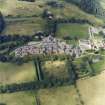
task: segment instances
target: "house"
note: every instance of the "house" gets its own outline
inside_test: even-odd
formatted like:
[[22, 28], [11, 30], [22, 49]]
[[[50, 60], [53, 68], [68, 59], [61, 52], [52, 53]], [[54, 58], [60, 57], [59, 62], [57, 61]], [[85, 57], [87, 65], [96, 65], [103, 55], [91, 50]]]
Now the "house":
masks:
[[82, 52], [86, 51], [87, 50], [91, 50], [92, 48], [92, 46], [90, 40], [79, 40], [79, 47], [80, 47]]
[[16, 49], [15, 52], [15, 56], [18, 57], [22, 57], [30, 55], [39, 54], [40, 53], [40, 49], [36, 46], [32, 45], [27, 45]]

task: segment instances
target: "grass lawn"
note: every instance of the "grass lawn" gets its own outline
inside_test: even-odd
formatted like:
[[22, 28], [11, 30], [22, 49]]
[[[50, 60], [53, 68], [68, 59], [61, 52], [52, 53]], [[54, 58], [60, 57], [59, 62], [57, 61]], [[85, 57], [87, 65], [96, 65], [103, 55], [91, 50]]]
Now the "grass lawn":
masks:
[[85, 103], [83, 104], [90, 105], [104, 105], [105, 103], [105, 90], [104, 92], [105, 88], [105, 70], [103, 73], [94, 77], [88, 79], [80, 80], [77, 82], [77, 86], [82, 97], [82, 99]]
[[20, 83], [32, 81], [37, 79], [37, 78], [34, 65], [32, 62], [28, 62], [30, 63], [26, 63], [22, 65], [19, 65], [7, 63], [0, 63], [0, 84], [7, 84], [16, 83]]
[[102, 50], [98, 52], [101, 53], [99, 54], [105, 55], [105, 50]]
[[42, 69], [44, 74], [44, 77], [47, 79], [51, 77], [61, 79], [70, 77], [69, 76], [68, 71], [66, 63], [66, 61], [62, 61], [56, 60], [58, 61], [46, 61], [43, 65]]
[[57, 34], [56, 32], [58, 38], [59, 37], [63, 38], [65, 36], [70, 36], [74, 38], [74, 37], [83, 38], [87, 38], [88, 36], [88, 29], [89, 25], [85, 24], [86, 25], [76, 24], [59, 24], [58, 27]]
[[103, 0], [101, 0], [99, 1], [103, 9], [105, 9], [105, 1]]
[[100, 72], [105, 70], [105, 59], [103, 60], [102, 60], [98, 62], [92, 64], [92, 66], [94, 70], [96, 73], [100, 73]]
[[75, 86], [65, 86], [63, 87], [59, 87], [50, 89], [46, 89], [40, 90], [37, 92], [37, 95], [39, 98], [41, 105], [78, 105], [76, 104], [80, 105], [79, 99], [76, 93], [76, 91], [74, 87]]
[[25, 92], [26, 91], [22, 92], [21, 92], [9, 94], [0, 94], [0, 103], [5, 103], [7, 105], [37, 105], [36, 102], [35, 97], [35, 93], [33, 91], [29, 91]]

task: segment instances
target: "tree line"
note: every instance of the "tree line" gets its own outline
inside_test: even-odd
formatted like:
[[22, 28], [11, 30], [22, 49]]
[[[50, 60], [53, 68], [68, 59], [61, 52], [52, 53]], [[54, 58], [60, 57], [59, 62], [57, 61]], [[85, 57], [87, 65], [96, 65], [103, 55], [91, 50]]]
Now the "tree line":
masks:
[[49, 88], [56, 87], [57, 86], [68, 85], [68, 82], [70, 85], [69, 80], [66, 79], [64, 82], [64, 80], [60, 80], [56, 79], [54, 80], [48, 80], [44, 81], [46, 80], [40, 81], [34, 81], [27, 83], [16, 84], [15, 82], [15, 84], [5, 85], [1, 85], [0, 88], [0, 93], [11, 93], [23, 91], [36, 90], [40, 89]]
[[76, 5], [83, 10], [88, 13], [94, 14], [99, 16], [103, 16], [101, 17], [105, 16], [105, 11], [103, 7], [101, 6], [100, 1], [101, 0], [66, 0], [66, 2], [72, 3]]
[[5, 22], [2, 14], [0, 11], [0, 33], [4, 30], [5, 26]]
[[73, 17], [69, 19], [59, 19], [47, 20], [46, 30], [47, 29], [45, 32], [46, 35], [49, 35], [50, 34], [54, 36], [55, 38], [57, 30], [57, 26], [60, 24], [68, 24], [73, 23], [84, 24], [88, 24], [93, 26], [94, 24], [89, 21], [90, 20], [84, 19], [77, 19]]

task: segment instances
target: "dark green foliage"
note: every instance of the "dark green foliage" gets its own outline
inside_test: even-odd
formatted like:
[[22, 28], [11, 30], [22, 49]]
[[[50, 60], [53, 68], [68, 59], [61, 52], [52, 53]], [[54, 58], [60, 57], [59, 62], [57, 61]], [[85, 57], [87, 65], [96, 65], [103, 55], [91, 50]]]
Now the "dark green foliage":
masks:
[[35, 2], [35, 0], [17, 0], [20, 1], [24, 1], [31, 2]]
[[7, 105], [4, 103], [0, 103], [0, 105]]
[[41, 63], [40, 59], [38, 58], [37, 57], [34, 61], [34, 63], [36, 70], [37, 76], [39, 81], [42, 81], [43, 79], [42, 67], [40, 66], [42, 66]]
[[67, 2], [73, 3], [77, 5], [79, 5], [81, 1], [82, 0], [64, 0]]
[[80, 5], [81, 8], [87, 12], [92, 13], [94, 13], [95, 4], [95, 0], [81, 0]]
[[105, 11], [102, 7], [100, 3], [100, 0], [66, 0], [67, 2], [72, 3], [76, 5], [82, 9], [83, 10], [89, 13], [94, 14], [100, 16], [105, 16]]
[[1, 12], [0, 13], [0, 34], [2, 32], [5, 27], [5, 22]]

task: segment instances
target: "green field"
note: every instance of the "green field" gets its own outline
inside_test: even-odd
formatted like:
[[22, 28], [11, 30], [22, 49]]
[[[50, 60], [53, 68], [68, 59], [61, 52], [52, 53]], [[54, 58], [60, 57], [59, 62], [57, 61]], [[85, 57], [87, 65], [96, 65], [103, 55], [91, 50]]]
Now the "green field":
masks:
[[[88, 54], [90, 55], [86, 55], [81, 57], [74, 60], [73, 63], [75, 67], [77, 74], [78, 72], [79, 77], [83, 77], [89, 75], [90, 77], [93, 72], [95, 75], [96, 75], [100, 73], [105, 70], [105, 57], [97, 54]], [[88, 62], [92, 61], [91, 62], [91, 63]]]
[[90, 74], [92, 71], [90, 66], [88, 62], [83, 60], [82, 58], [78, 58], [80, 59], [75, 59], [77, 60], [73, 61], [74, 67], [75, 65], [76, 71], [77, 73], [80, 78], [85, 76], [90, 75]]
[[[105, 85], [104, 86], [105, 76], [105, 72], [104, 72], [99, 75], [89, 78], [81, 79], [77, 81], [77, 84], [76, 88], [73, 86], [66, 86], [54, 88], [48, 89], [42, 89], [37, 92], [37, 95], [39, 99], [41, 105], [81, 105], [81, 99], [83, 103], [84, 101], [84, 104], [89, 105], [104, 105], [105, 101], [104, 99], [105, 97], [104, 91]], [[77, 91], [78, 89], [78, 93]]]
[[26, 91], [28, 92], [23, 91], [25, 92], [19, 92], [10, 94], [6, 93], [8, 94], [0, 94], [0, 103], [3, 103], [7, 105], [38, 105], [36, 103], [35, 96], [35, 92], [31, 91]]
[[1, 1], [0, 4], [0, 8], [3, 14], [7, 16], [7, 15], [18, 16], [22, 17], [25, 16], [30, 16], [35, 15], [40, 16], [43, 12], [43, 10], [47, 8], [48, 9], [51, 11], [52, 11], [56, 18], [68, 18], [75, 17], [81, 19], [86, 19], [93, 23], [97, 25], [103, 24], [103, 21], [102, 20], [97, 18], [94, 16], [87, 13], [86, 13], [78, 7], [72, 4], [64, 2], [65, 6], [64, 8], [53, 8], [45, 4], [47, 0], [37, 0], [33, 3], [32, 1], [32, 3], [19, 1], [17, 0], [7, 0], [5, 1]]
[[37, 78], [34, 65], [33, 62], [28, 62], [30, 63], [24, 63], [26, 64], [19, 65], [8, 63], [0, 63], [0, 84], [5, 84], [18, 83], [29, 82], [37, 79]]
[[105, 59], [102, 60], [93, 64], [92, 65], [93, 68], [96, 73], [99, 73], [105, 70]]
[[57, 34], [56, 32], [58, 38], [59, 37], [63, 38], [65, 36], [71, 36], [72, 38], [76, 37], [81, 38], [87, 38], [88, 36], [88, 29], [89, 25], [85, 24], [86, 25], [76, 24], [59, 24], [58, 27]]
[[[8, 25], [8, 21], [6, 26], [6, 27], [3, 33], [1, 34], [9, 34], [13, 35], [17, 34], [22, 35], [27, 35], [25, 34], [31, 35], [38, 31], [43, 31], [45, 28], [45, 21], [41, 18], [43, 13], [43, 12], [46, 8], [54, 14], [55, 19], [61, 18], [64, 19], [69, 19], [73, 17], [77, 19], [86, 19], [90, 21], [92, 23], [99, 26], [99, 25], [103, 25], [103, 21], [102, 20], [97, 18], [94, 16], [84, 12], [81, 9], [74, 5], [69, 3], [64, 2], [65, 6], [64, 8], [53, 8], [47, 5], [46, 6], [46, 1], [41, 0], [37, 0], [33, 3], [23, 1], [13, 0], [7, 0], [3, 2], [2, 0], [0, 3], [0, 8], [4, 16], [7, 16], [5, 20], [7, 21], [10, 19], [11, 20]], [[72, 34], [73, 36], [77, 35], [82, 38], [87, 36], [87, 30], [86, 30], [88, 25], [75, 25], [69, 24], [71, 25], [67, 25], [63, 24], [65, 25], [59, 25], [58, 30], [57, 36], [62, 37], [66, 34]], [[21, 20], [20, 22], [18, 21], [17, 23], [17, 20]], [[14, 20], [13, 18], [14, 16]], [[30, 16], [30, 20], [29, 18]], [[25, 18], [25, 22], [24, 20]], [[75, 28], [75, 32], [74, 30]]]
[[[34, 59], [35, 62], [31, 61], [21, 64], [11, 63], [7, 63], [0, 62], [0, 80], [1, 92], [5, 92], [2, 94], [0, 94], [0, 105], [3, 103], [6, 105], [105, 105], [105, 51], [99, 51], [99, 53], [95, 53], [95, 51], [89, 51], [91, 50], [85, 52], [81, 57], [72, 59], [73, 57], [70, 60], [72, 61], [67, 62], [67, 56], [63, 55], [54, 55], [54, 57], [50, 55], [44, 56], [45, 55], [35, 56], [30, 55], [29, 57], [23, 58], [23, 61], [26, 61]], [[64, 1], [67, 0], [56, 0], [59, 2], [63, 3], [65, 7], [54, 7], [46, 5], [46, 1], [56, 1], [54, 0], [35, 0], [35, 2], [30, 2], [15, 0], [0, 0], [0, 10], [4, 17], [6, 24], [5, 28], [1, 34], [4, 35], [35, 35], [35, 33], [41, 31], [47, 33], [48, 29], [50, 29], [52, 25], [46, 16], [46, 18], [42, 17], [45, 9], [52, 13], [54, 17], [53, 22], [61, 20], [72, 19], [83, 20], [83, 19], [88, 21], [94, 25], [94, 27], [100, 27], [104, 26], [104, 20], [91, 14], [84, 12], [82, 9], [75, 5]], [[88, 39], [89, 35], [88, 29], [90, 25], [85, 23], [86, 24], [72, 23], [57, 23], [57, 30], [55, 34], [55, 37], [75, 46], [77, 46], [79, 42], [78, 39]], [[10, 52], [10, 55], [14, 55], [14, 51], [9, 52], [9, 46], [12, 46], [12, 44], [18, 43], [18, 47], [24, 45], [25, 41], [20, 41], [19, 41], [1, 42], [0, 46], [7, 45], [8, 47], [3, 50], [0, 50], [0, 54], [6, 55]], [[33, 87], [33, 83], [29, 88], [22, 87], [22, 83], [29, 83], [33, 81], [38, 81], [37, 75], [39, 76], [39, 81], [37, 82], [38, 86]], [[103, 40], [103, 36], [100, 34], [95, 36], [94, 42], [98, 43]], [[78, 80], [75, 81], [75, 84], [70, 84], [70, 83], [74, 77], [73, 73], [77, 74]], [[16, 91], [30, 88], [34, 90], [16, 92]], [[91, 73], [95, 73], [94, 77], [92, 77]], [[104, 7], [105, 6], [105, 2], [101, 5]], [[18, 86], [15, 87], [15, 84], [21, 84]], [[70, 40], [66, 40], [69, 35]], [[72, 73], [73, 76], [70, 75], [70, 69]], [[37, 91], [32, 88], [38, 88]], [[14, 93], [8, 93], [12, 92], [12, 88]], [[102, 3], [105, 0], [101, 0]], [[40, 79], [41, 75], [43, 79]], [[55, 81], [49, 81], [53, 79]], [[48, 86], [50, 88], [44, 88]], [[41, 59], [43, 61], [40, 61], [40, 57]], [[70, 77], [72, 78], [70, 81]], [[69, 79], [69, 83], [67, 83]], [[37, 68], [37, 73], [36, 71]]]
[[97, 18], [93, 15], [91, 15], [85, 12], [78, 7], [70, 3], [65, 3], [64, 1], [65, 7], [63, 8], [53, 8], [49, 7], [49, 10], [53, 12], [51, 13], [54, 13], [57, 19], [58, 18], [64, 18], [69, 19], [67, 18], [75, 17], [77, 19], [86, 19], [90, 21], [92, 23], [96, 25], [102, 25], [103, 23], [103, 21], [102, 20]]
[[9, 35], [9, 34], [12, 35], [18, 35], [16, 34], [23, 35], [33, 35], [37, 32], [40, 31], [44, 31], [45, 27], [45, 22], [42, 18], [38, 18], [35, 17], [31, 18], [25, 18], [24, 20], [24, 17], [22, 22], [20, 18], [19, 20], [17, 19], [18, 20], [14, 19], [13, 20], [11, 19], [7, 19], [7, 22], [6, 27], [2, 33], [2, 34]]

